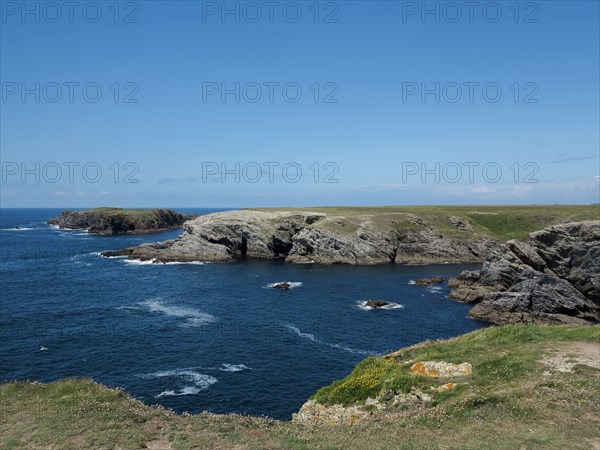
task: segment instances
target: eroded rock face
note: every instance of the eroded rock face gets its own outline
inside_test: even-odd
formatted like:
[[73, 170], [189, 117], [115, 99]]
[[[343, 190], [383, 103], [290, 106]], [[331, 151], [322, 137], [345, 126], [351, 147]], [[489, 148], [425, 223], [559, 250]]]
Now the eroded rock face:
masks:
[[478, 237], [472, 242], [455, 241], [445, 237], [424, 225], [422, 230], [402, 232], [394, 228], [394, 219], [374, 215], [356, 216], [349, 218], [309, 212], [270, 212], [243, 210], [211, 214], [199, 217], [185, 224], [183, 233], [177, 240], [161, 243], [147, 244], [111, 253], [110, 256], [123, 255], [144, 260], [155, 259], [162, 262], [175, 261], [229, 261], [243, 257], [270, 259], [284, 259], [288, 262], [299, 263], [348, 264], [368, 265], [398, 263], [465, 262], [480, 262], [486, 253], [498, 243], [486, 237]]
[[600, 221], [586, 221], [556, 225], [531, 234], [527, 242], [509, 241], [491, 254], [480, 271], [465, 271], [456, 278], [449, 281], [449, 285], [452, 289], [451, 298], [463, 302], [476, 304], [469, 313], [472, 317], [498, 324], [515, 323], [578, 324], [588, 324], [600, 321]]
[[74, 211], [66, 210], [58, 217], [48, 220], [49, 224], [56, 225], [61, 228], [72, 229], [86, 229], [93, 234], [105, 235], [147, 233], [181, 228], [185, 221], [193, 219], [196, 215], [184, 214], [172, 210], [160, 209], [138, 211], [132, 210], [124, 210], [116, 208], [101, 208], [92, 210]]

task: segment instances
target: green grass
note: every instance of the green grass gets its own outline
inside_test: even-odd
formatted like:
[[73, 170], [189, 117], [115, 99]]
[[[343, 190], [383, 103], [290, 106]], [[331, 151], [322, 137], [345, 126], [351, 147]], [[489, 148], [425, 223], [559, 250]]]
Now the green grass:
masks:
[[147, 406], [131, 398], [121, 390], [108, 388], [86, 379], [69, 379], [50, 384], [7, 383], [0, 386], [0, 449], [73, 448], [109, 449], [167, 448], [178, 449], [232, 448], [243, 449], [343, 449], [347, 448], [378, 449], [416, 448], [489, 449], [585, 449], [592, 448], [600, 442], [600, 420], [597, 402], [600, 392], [598, 371], [588, 366], [575, 368], [574, 373], [542, 374], [546, 369], [542, 362], [546, 353], [574, 343], [600, 341], [600, 326], [583, 327], [510, 326], [485, 328], [451, 340], [431, 342], [403, 349], [385, 357], [369, 358], [360, 363], [348, 377], [320, 390], [313, 398], [326, 403], [358, 403], [385, 388], [405, 392], [415, 385], [425, 389], [441, 381], [411, 375], [405, 362], [415, 360], [441, 360], [457, 363], [467, 361], [473, 363], [473, 374], [455, 389], [435, 395], [434, 401], [421, 406], [403, 405], [391, 416], [378, 416], [375, 410], [371, 421], [353, 426], [316, 427], [262, 418], [233, 415], [179, 415], [163, 408]]
[[[551, 225], [570, 221], [591, 220], [600, 220], [600, 205], [534, 205], [500, 206], [399, 206], [373, 207], [317, 207], [295, 208], [252, 208], [264, 211], [308, 211], [324, 213], [331, 217], [339, 216], [344, 217], [352, 223], [358, 222], [361, 218], [370, 217], [376, 226], [386, 229], [392, 229], [402, 232], [418, 231], [423, 228], [411, 222], [414, 216], [421, 218], [434, 229], [447, 236], [466, 240], [478, 234], [492, 237], [501, 241], [512, 239], [526, 239], [529, 233]], [[468, 231], [459, 230], [449, 222], [451, 217], [459, 217], [473, 228]]]
[[[382, 389], [407, 393], [413, 386], [425, 390], [439, 382], [435, 378], [413, 375], [410, 371], [411, 363], [416, 361], [437, 360], [453, 363], [470, 362], [473, 367], [473, 375], [463, 378], [468, 381], [471, 391], [491, 391], [503, 384], [510, 385], [541, 371], [538, 361], [546, 350], [545, 344], [573, 341], [600, 341], [600, 326], [568, 328], [514, 325], [499, 327], [493, 327], [473, 332], [454, 339], [408, 348], [385, 357], [371, 357], [358, 364], [349, 376], [319, 390], [311, 399], [323, 404], [342, 404], [347, 405], [360, 402], [374, 396]], [[450, 390], [441, 397], [444, 402], [461, 395], [460, 390]], [[461, 383], [464, 379], [458, 376], [454, 381]]]

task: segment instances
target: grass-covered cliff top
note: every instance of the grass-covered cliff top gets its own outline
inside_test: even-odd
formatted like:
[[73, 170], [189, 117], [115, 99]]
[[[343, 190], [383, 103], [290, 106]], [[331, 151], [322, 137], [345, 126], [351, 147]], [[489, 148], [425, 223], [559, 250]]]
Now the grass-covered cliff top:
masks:
[[76, 211], [82, 213], [99, 213], [106, 217], [115, 216], [120, 215], [134, 218], [155, 217], [160, 211], [176, 212], [175, 210], [162, 208], [126, 208], [104, 207], [95, 208], [86, 210]]
[[[323, 213], [329, 216], [341, 216], [358, 225], [364, 216], [371, 216], [372, 222], [384, 229], [392, 227], [400, 231], [417, 231], [422, 228], [413, 222], [415, 215], [443, 234], [451, 236], [462, 235], [467, 238], [475, 233], [489, 236], [502, 241], [513, 239], [526, 239], [529, 233], [557, 223], [586, 220], [600, 220], [600, 205], [595, 205], [530, 205], [508, 206], [397, 206], [375, 207], [318, 207], [296, 208], [252, 208], [261, 211], [274, 211], [305, 212], [309, 211]], [[460, 218], [472, 227], [467, 230], [459, 230], [450, 220], [451, 216]], [[346, 227], [349, 232], [351, 228]]]
[[[312, 426], [237, 415], [219, 416], [210, 414], [178, 415], [165, 409], [147, 406], [131, 398], [121, 390], [104, 387], [89, 380], [65, 380], [51, 384], [9, 383], [0, 386], [0, 445], [2, 449], [35, 448], [69, 449], [73, 448], [168, 449], [217, 448], [260, 449], [264, 448], [321, 449], [361, 448], [366, 449], [429, 448], [476, 449], [485, 448], [596, 449], [600, 441], [600, 416], [597, 403], [600, 393], [598, 370], [580, 362], [581, 355], [600, 346], [600, 326], [576, 328], [570, 327], [506, 326], [483, 329], [448, 341], [429, 342], [399, 351], [387, 357], [365, 360], [346, 380], [320, 390], [314, 397], [320, 401], [359, 401], [367, 394], [349, 381], [361, 377], [395, 385], [400, 389], [419, 382], [420, 378], [406, 373], [404, 361], [414, 359], [473, 363], [473, 374], [455, 389], [434, 395], [434, 400], [415, 407], [399, 408], [395, 414], [374, 418], [355, 425]], [[572, 372], [561, 372], [559, 368], [573, 366]]]

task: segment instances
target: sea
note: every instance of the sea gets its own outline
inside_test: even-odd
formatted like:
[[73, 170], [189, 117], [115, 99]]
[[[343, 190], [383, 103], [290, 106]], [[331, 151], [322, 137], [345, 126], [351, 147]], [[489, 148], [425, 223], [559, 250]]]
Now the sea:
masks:
[[[0, 382], [19, 380], [50, 382], [67, 377], [87, 377], [111, 387], [121, 387], [131, 396], [149, 405], [160, 405], [178, 412], [242, 413], [288, 420], [316, 390], [348, 375], [356, 364], [371, 355], [382, 355], [426, 339], [448, 338], [487, 326], [466, 316], [470, 307], [450, 300], [447, 279], [478, 265], [441, 264], [416, 266], [394, 265], [370, 266], [324, 265], [294, 265], [279, 261], [247, 259], [229, 263], [206, 262], [155, 264], [122, 258], [102, 258], [100, 252], [178, 237], [182, 230], [140, 235], [96, 236], [81, 230], [63, 230], [45, 223], [63, 209], [0, 209]], [[413, 279], [441, 275], [446, 281], [439, 286], [420, 287], [410, 283]], [[369, 299], [382, 299], [392, 303], [384, 309], [369, 309], [364, 303]], [[213, 209], [177, 208], [180, 212], [203, 214], [218, 211]], [[289, 290], [274, 289], [273, 282], [291, 282]]]

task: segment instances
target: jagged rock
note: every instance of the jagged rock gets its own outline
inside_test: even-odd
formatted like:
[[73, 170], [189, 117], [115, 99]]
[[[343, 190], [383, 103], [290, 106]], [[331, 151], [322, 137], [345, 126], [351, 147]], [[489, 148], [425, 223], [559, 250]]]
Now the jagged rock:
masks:
[[386, 301], [380, 300], [368, 300], [365, 305], [365, 306], [373, 308], [380, 308], [390, 304], [391, 303]]
[[491, 254], [480, 271], [466, 271], [448, 282], [452, 289], [451, 298], [468, 303], [477, 303], [469, 313], [471, 317], [497, 324], [514, 323], [579, 324], [588, 324], [600, 321], [600, 221], [586, 221], [556, 225], [531, 234], [527, 242], [509, 241]]
[[462, 219], [458, 217], [453, 216], [449, 219], [451, 224], [458, 228], [462, 230], [471, 230], [472, 228], [470, 224]]
[[272, 285], [272, 288], [284, 290], [288, 290], [290, 288], [291, 284], [286, 282], [282, 282], [280, 283], [276, 283]]
[[91, 210], [75, 211], [66, 210], [58, 217], [48, 220], [49, 224], [56, 225], [61, 228], [74, 229], [87, 229], [89, 233], [103, 235], [132, 234], [163, 231], [181, 228], [185, 221], [193, 219], [195, 215], [179, 213], [171, 210], [160, 209], [142, 210], [127, 210], [119, 208], [99, 208]]
[[439, 284], [443, 282], [444, 281], [443, 277], [439, 276], [433, 276], [435, 277], [427, 278], [423, 278], [414, 280], [414, 284], [418, 286], [427, 286], [435, 284]]
[[485, 254], [497, 245], [496, 241], [484, 236], [476, 236], [471, 243], [455, 240], [428, 228], [418, 231], [400, 231], [395, 227], [400, 217], [407, 222], [415, 218], [402, 213], [383, 215], [330, 216], [322, 213], [277, 211], [273, 212], [243, 210], [209, 214], [184, 223], [184, 233], [175, 240], [162, 244], [143, 245], [120, 251], [125, 255], [143, 260], [154, 259], [158, 261], [229, 261], [243, 257], [270, 259], [283, 259], [287, 262], [299, 263], [350, 264], [370, 265], [396, 263], [471, 262], [483, 260]]
[[410, 370], [412, 374], [436, 377], [453, 377], [471, 375], [472, 373], [472, 365], [469, 363], [454, 364], [441, 361], [424, 361], [422, 362], [418, 362], [412, 365]]

